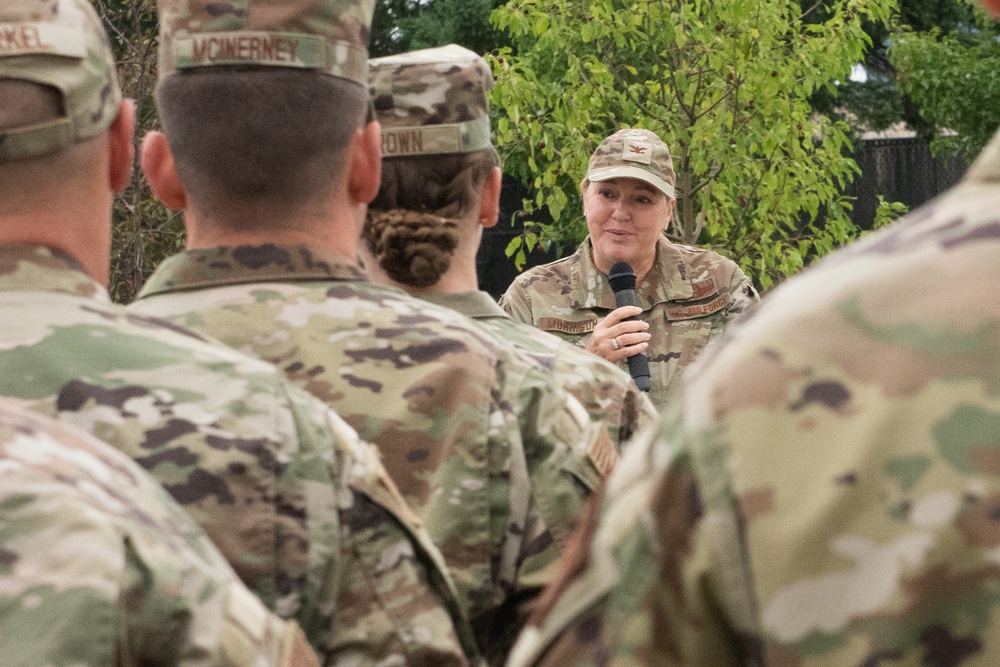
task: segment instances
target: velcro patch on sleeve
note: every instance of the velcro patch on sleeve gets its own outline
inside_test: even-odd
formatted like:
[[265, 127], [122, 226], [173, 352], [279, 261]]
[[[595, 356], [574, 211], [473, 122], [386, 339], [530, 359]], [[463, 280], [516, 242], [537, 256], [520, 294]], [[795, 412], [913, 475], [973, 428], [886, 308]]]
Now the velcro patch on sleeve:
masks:
[[601, 476], [602, 478], [606, 478], [613, 470], [618, 460], [618, 453], [613, 443], [610, 438], [602, 427], [598, 436], [589, 446], [587, 452], [588, 459]]

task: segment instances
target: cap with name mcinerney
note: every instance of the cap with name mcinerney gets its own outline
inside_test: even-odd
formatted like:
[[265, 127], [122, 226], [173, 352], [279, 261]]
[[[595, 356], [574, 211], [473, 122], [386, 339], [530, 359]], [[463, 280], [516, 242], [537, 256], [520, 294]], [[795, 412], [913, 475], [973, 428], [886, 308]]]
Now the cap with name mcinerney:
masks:
[[161, 77], [173, 75], [179, 71], [216, 67], [280, 67], [316, 70], [366, 86], [368, 49], [375, 0], [159, 0], [160, 38], [159, 68]]

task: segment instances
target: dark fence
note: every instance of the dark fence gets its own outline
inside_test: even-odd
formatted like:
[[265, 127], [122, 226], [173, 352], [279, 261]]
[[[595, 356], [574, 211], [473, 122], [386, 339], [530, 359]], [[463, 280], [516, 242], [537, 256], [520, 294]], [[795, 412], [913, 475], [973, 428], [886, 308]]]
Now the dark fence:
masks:
[[[854, 156], [862, 172], [846, 189], [846, 194], [855, 198], [852, 219], [860, 228], [867, 229], [873, 224], [879, 193], [888, 201], [902, 202], [913, 209], [923, 204], [958, 182], [967, 168], [962, 157], [946, 159], [932, 157], [926, 142], [916, 138], [862, 140]], [[501, 211], [499, 224], [485, 231], [477, 260], [480, 288], [499, 298], [518, 273], [511, 258], [506, 257], [505, 250], [511, 240], [523, 231], [516, 218], [523, 199], [531, 194], [513, 179], [506, 178], [501, 196]], [[561, 255], [537, 250], [528, 255], [526, 267], [530, 267], [557, 259]], [[572, 252], [574, 248], [568, 248], [564, 255]]]
[[914, 209], [956, 184], [966, 171], [965, 161], [961, 156], [948, 159], [933, 157], [926, 142], [917, 138], [898, 138], [866, 140], [861, 142], [854, 157], [862, 173], [846, 189], [846, 194], [855, 198], [852, 220], [861, 228], [868, 229], [873, 222], [879, 193], [888, 201], [901, 202]]

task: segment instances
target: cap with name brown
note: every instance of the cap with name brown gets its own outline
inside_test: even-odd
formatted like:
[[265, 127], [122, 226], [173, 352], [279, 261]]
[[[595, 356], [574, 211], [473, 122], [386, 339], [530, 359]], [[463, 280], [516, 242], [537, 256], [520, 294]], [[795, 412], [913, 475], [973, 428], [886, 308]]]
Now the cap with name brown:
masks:
[[623, 129], [604, 139], [592, 155], [588, 164], [587, 179], [594, 183], [617, 178], [635, 178], [651, 184], [670, 198], [674, 198], [676, 178], [669, 149], [663, 141], [652, 131], [641, 129]]
[[61, 93], [64, 114], [62, 118], [29, 126], [0, 130], [0, 162], [37, 157], [95, 137], [105, 130], [117, 116], [122, 98], [116, 74], [114, 57], [99, 18], [88, 0], [3, 0], [0, 4], [0, 78], [21, 80], [53, 87]]
[[424, 155], [468, 153], [492, 148], [488, 104], [488, 94], [494, 83], [489, 66], [481, 56], [463, 47], [452, 45], [416, 51], [370, 60], [369, 82], [377, 119], [382, 127], [382, 158], [405, 157]]
[[316, 70], [366, 86], [368, 49], [375, 0], [158, 0], [160, 19], [160, 40], [159, 67], [161, 77], [181, 71], [212, 67], [280, 67]]

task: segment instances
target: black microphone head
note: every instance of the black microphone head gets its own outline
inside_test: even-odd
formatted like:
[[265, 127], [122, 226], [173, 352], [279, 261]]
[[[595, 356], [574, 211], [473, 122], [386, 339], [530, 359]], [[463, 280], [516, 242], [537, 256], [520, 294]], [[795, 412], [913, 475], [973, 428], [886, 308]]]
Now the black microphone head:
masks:
[[616, 292], [629, 289], [634, 290], [636, 283], [636, 276], [634, 271], [628, 263], [620, 260], [613, 265], [608, 275], [610, 285], [613, 291]]

